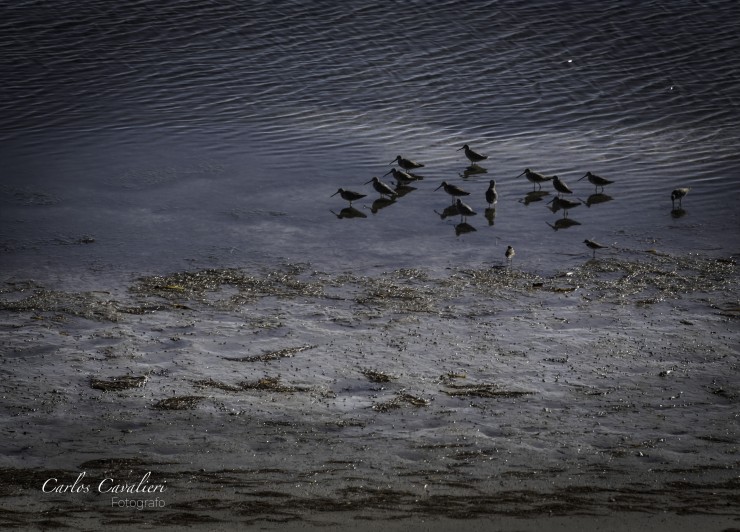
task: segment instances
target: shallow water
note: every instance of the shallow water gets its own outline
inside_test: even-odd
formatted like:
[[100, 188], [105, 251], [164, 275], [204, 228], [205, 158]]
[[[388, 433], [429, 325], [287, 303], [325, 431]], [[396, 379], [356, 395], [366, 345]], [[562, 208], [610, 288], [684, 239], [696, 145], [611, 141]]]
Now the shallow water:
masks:
[[[284, 260], [351, 269], [499, 263], [508, 244], [515, 246], [520, 264], [547, 274], [587, 258], [584, 237], [629, 249], [657, 248], [728, 256], [738, 250], [738, 118], [736, 53], [739, 39], [730, 21], [740, 8], [733, 2], [616, 4], [602, 12], [546, 3], [397, 4], [391, 3], [251, 3], [247, 6], [182, 2], [161, 7], [145, 2], [74, 5], [21, 2], [9, 7], [2, 23], [5, 91], [2, 97], [2, 267], [8, 275], [52, 276], [59, 267], [87, 271], [115, 276], [180, 270], [187, 265], [228, 266]], [[550, 213], [543, 202], [521, 204], [531, 185], [517, 176], [526, 167], [563, 178], [583, 201], [595, 188], [579, 179], [587, 170], [616, 181], [605, 190], [613, 201], [574, 209], [569, 216], [581, 224], [554, 232], [550, 227], [563, 213]], [[365, 182], [388, 171], [390, 161], [399, 153], [427, 164], [417, 189], [374, 215], [369, 211], [376, 194]], [[467, 201], [479, 214], [468, 221], [477, 231], [456, 237], [456, 217], [441, 220], [437, 215], [449, 202], [443, 191], [432, 192], [445, 179], [472, 192]], [[332, 216], [347, 204], [332, 194], [341, 186], [368, 194], [357, 206], [368, 218], [340, 220]], [[468, 164], [458, 148], [465, 142], [487, 155], [486, 173], [460, 178]], [[488, 179], [497, 179], [500, 198], [492, 227], [483, 215]], [[670, 190], [691, 186], [681, 218], [671, 217]], [[74, 246], [82, 238], [94, 239], [94, 245]]]
[[[687, 501], [683, 491], [723, 493], [735, 514], [737, 363], [739, 142], [737, 2], [615, 3], [598, 10], [548, 2], [376, 2], [154, 3], [144, 2], [26, 2], [7, 5], [0, 27], [4, 90], [0, 94], [0, 248], [3, 396], [3, 483], [20, 489], [5, 494], [44, 507], [35, 482], [50, 471], [153, 471], [178, 485], [177, 503], [194, 519], [203, 513], [192, 500], [201, 488], [216, 491], [209, 510], [229, 514], [233, 499], [217, 486], [226, 472], [250, 518], [303, 519], [311, 506], [329, 511], [397, 508], [401, 513], [470, 517], [505, 512], [613, 512], [633, 508], [722, 514], [727, 506], [703, 495]], [[369, 179], [385, 174], [398, 153], [426, 164], [414, 190], [379, 210]], [[564, 216], [547, 208], [554, 192], [531, 202], [532, 185], [518, 176], [526, 167], [564, 179], [583, 203]], [[472, 232], [457, 235], [458, 216], [440, 217], [451, 199], [438, 187], [444, 179], [470, 191]], [[607, 201], [586, 205], [595, 188], [581, 178], [588, 170], [611, 179]], [[364, 217], [338, 218], [346, 202], [332, 195], [340, 186], [368, 194], [353, 205]], [[465, 176], [464, 142], [489, 156], [483, 172]], [[484, 193], [491, 178], [497, 180], [496, 216], [485, 217]], [[121, 376], [146, 377], [144, 386], [103, 391]], [[679, 210], [672, 209], [670, 191], [691, 186]], [[610, 246], [592, 259], [586, 237]], [[518, 250], [512, 266], [503, 267], [508, 244]], [[492, 503], [506, 493], [510, 507]], [[265, 481], [280, 487], [266, 494]], [[185, 477], [199, 489], [186, 491]]]

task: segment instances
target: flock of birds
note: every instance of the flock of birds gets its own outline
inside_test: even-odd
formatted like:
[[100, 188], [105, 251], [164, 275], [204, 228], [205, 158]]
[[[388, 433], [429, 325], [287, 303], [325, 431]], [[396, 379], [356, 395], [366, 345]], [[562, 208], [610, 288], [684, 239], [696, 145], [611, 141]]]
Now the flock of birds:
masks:
[[[364, 184], [371, 184], [384, 200], [391, 200], [399, 195], [399, 191], [413, 182], [424, 178], [411, 172], [426, 165], [398, 155], [390, 164], [397, 163], [402, 170], [394, 168], [384, 175], [392, 174], [397, 184], [395, 190], [376, 176]], [[558, 195], [551, 200], [553, 211], [563, 209], [566, 218], [568, 210], [578, 206], [582, 202], [566, 199], [561, 195], [574, 193], [558, 176], [547, 176], [526, 168], [517, 178], [523, 176], [541, 191], [542, 183], [551, 181]], [[443, 188], [446, 193], [452, 197], [452, 212], [461, 215], [463, 221], [477, 213], [460, 199], [471, 194], [456, 185], [443, 181], [435, 190]], [[577, 181], [586, 179], [595, 186], [597, 194], [615, 181], [593, 174], [589, 171]], [[464, 150], [464, 154], [471, 164], [471, 168], [476, 168], [478, 163], [488, 159], [487, 155], [480, 154], [466, 144], [456, 151]], [[331, 197], [338, 194], [352, 206], [352, 202], [362, 199], [367, 195], [340, 188]], [[484, 195], [489, 207], [496, 204], [498, 197], [495, 180], [491, 180]], [[691, 188], [678, 188], [671, 191], [672, 210], [676, 210], [676, 201], [678, 201], [680, 210], [682, 200], [689, 192]], [[610, 247], [586, 238], [583, 243], [593, 251], [593, 259], [597, 250]], [[509, 244], [505, 253], [506, 260], [510, 264], [515, 254], [514, 248]], [[486, 171], [479, 167], [480, 171]]]

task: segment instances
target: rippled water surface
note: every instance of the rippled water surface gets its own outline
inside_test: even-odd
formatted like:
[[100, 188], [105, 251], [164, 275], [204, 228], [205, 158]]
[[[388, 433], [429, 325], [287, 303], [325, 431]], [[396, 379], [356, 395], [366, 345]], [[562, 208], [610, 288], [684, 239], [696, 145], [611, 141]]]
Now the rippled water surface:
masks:
[[[656, 248], [724, 254], [737, 252], [738, 155], [738, 36], [732, 24], [740, 8], [731, 2], [618, 3], [599, 9], [547, 2], [343, 2], [170, 2], [70, 3], [21, 2], [6, 6], [1, 28], [4, 84], [2, 95], [2, 235], [4, 268], [15, 273], [33, 263], [39, 268], [64, 267], [127, 272], [180, 268], [187, 262], [232, 264], [281, 258], [344, 267], [499, 263], [508, 244], [517, 248], [519, 264], [549, 272], [587, 258], [584, 237], [622, 248]], [[518, 176], [525, 167], [562, 178], [584, 203], [595, 189], [581, 178], [587, 170], [615, 181], [606, 190], [612, 201], [573, 209], [568, 216], [580, 224], [556, 231], [551, 228], [562, 215], [545, 208], [552, 195], [524, 206], [530, 184]], [[426, 164], [416, 190], [373, 214], [374, 190], [365, 182], [388, 171], [398, 153]], [[449, 199], [437, 186], [445, 179], [471, 192], [466, 201], [479, 213], [467, 221], [477, 231], [456, 237], [457, 217], [439, 218]], [[336, 219], [346, 202], [332, 195], [340, 186], [368, 194], [354, 206], [368, 218]], [[483, 173], [464, 176], [468, 163], [459, 149], [465, 142], [489, 156]], [[493, 225], [484, 217], [484, 192], [491, 178], [498, 182], [499, 199]], [[681, 218], [671, 216], [670, 190], [692, 186]], [[88, 237], [96, 241], [91, 246], [60, 245]]]
[[[538, 506], [543, 485], [565, 487], [569, 512], [591, 512], [592, 504], [631, 508], [631, 489], [643, 493], [661, 482], [646, 472], [659, 470], [667, 492], [652, 491], [648, 507], [681, 508], [681, 471], [689, 471], [694, 491], [736, 493], [736, 479], [704, 478], [705, 470], [728, 472], [736, 463], [737, 253], [740, 250], [740, 2], [608, 2], [602, 6], [566, 2], [171, 1], [5, 2], [0, 19], [0, 272], [3, 283], [3, 375], [19, 390], [43, 367], [42, 378], [28, 392], [13, 394], [3, 426], [8, 467], [74, 468], [110, 457], [119, 444], [122, 468], [275, 467], [270, 478], [289, 501], [267, 507], [266, 514], [292, 512], [296, 471], [310, 479], [312, 466], [324, 473], [313, 504], [328, 504], [396, 478], [390, 498], [414, 511], [428, 483], [444, 500], [423, 498], [430, 514], [455, 515], [472, 491], [497, 498], [492, 482], [519, 501], [520, 479], [529, 478], [524, 506]], [[15, 430], [14, 417], [56, 430], [84, 430], [100, 417], [125, 435], [107, 440], [105, 457], [66, 439], [65, 459], [50, 459], [51, 440], [38, 444]], [[391, 202], [379, 202], [370, 178], [384, 176], [398, 154], [423, 163], [421, 178]], [[582, 204], [565, 211], [552, 209], [555, 192], [549, 181], [541, 192], [519, 175], [526, 169], [560, 177]], [[464, 199], [478, 213], [467, 218], [445, 213], [451, 198], [438, 188], [444, 180], [470, 192]], [[122, 375], [148, 379], [143, 391], [102, 392], [90, 380]], [[618, 496], [603, 491], [575, 504], [571, 472], [589, 487], [609, 477], [625, 491]], [[181, 417], [154, 407], [171, 394], [208, 398]], [[230, 427], [206, 444], [181, 427]], [[466, 143], [489, 157], [473, 171], [460, 148]], [[613, 181], [601, 193], [581, 178], [589, 171]], [[154, 422], [171, 439], [147, 451]], [[367, 195], [352, 206], [335, 194], [340, 187]], [[709, 495], [695, 504], [698, 512], [722, 513]], [[495, 179], [499, 202], [490, 211], [483, 194]], [[608, 245], [593, 260], [584, 238]], [[679, 206], [669, 196], [674, 188], [691, 187]], [[239, 461], [242, 442], [260, 463]], [[390, 385], [371, 381], [372, 371], [387, 371]], [[262, 353], [291, 353], [273, 360], [248, 359]], [[501, 510], [481, 501], [475, 516]], [[505, 268], [506, 246], [517, 249], [513, 263]], [[286, 381], [289, 392], [258, 387]], [[706, 425], [686, 430], [686, 416]]]

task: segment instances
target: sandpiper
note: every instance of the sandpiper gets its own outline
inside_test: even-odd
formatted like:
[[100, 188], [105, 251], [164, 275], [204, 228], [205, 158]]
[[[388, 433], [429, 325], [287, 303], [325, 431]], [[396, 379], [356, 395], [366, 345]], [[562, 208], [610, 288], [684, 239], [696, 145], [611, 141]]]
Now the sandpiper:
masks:
[[470, 194], [470, 193], [454, 185], [449, 184], [445, 181], [443, 181], [440, 186], [435, 189], [435, 191], [443, 187], [445, 192], [452, 196], [454, 202], [455, 197], [466, 196]]
[[671, 198], [674, 211], [675, 209], [675, 201], [678, 200], [679, 202], [679, 208], [681, 208], [682, 198], [688, 194], [691, 189], [689, 188], [679, 188], [673, 190], [671, 194]]
[[571, 189], [556, 175], [552, 177], [554, 189], [558, 192], [558, 195], [565, 194], [571, 194], [573, 193]]
[[377, 177], [373, 177], [370, 181], [366, 182], [365, 184], [373, 183], [373, 188], [383, 196], [387, 196], [392, 197], [396, 196], [395, 191], [389, 186], [381, 181]]
[[589, 171], [583, 177], [579, 179], [579, 181], [585, 178], [596, 187], [596, 191], [598, 192], [598, 188], [601, 187], [602, 191], [605, 186], [613, 183], [613, 181], [604, 178], [593, 174]]
[[610, 246], [603, 245], [591, 240], [587, 239], [583, 241], [589, 248], [593, 250], [593, 258], [595, 258], [596, 251], [599, 249], [606, 248]]
[[465, 155], [471, 163], [475, 163], [479, 162], [488, 158], [488, 155], [483, 155], [477, 152], [472, 149], [466, 144], [461, 148], [456, 151], [464, 150]]
[[402, 186], [406, 185], [418, 179], [416, 176], [413, 176], [406, 172], [400, 170], [393, 168], [383, 176], [391, 174], [396, 181], [398, 186]]
[[464, 203], [458, 198], [455, 203], [458, 211], [464, 220], [469, 216], [478, 214], [468, 205]]
[[497, 201], [497, 192], [495, 186], [496, 185], [495, 180], [490, 180], [489, 188], [486, 190], [485, 197], [487, 202], [489, 206], [495, 204]]
[[410, 170], [426, 166], [425, 165], [405, 158], [398, 154], [395, 160], [388, 164], [393, 164], [397, 162], [399, 166], [401, 166], [405, 170]]
[[352, 204], [352, 202], [360, 199], [366, 197], [366, 195], [362, 194], [352, 191], [339, 188], [338, 191], [331, 195], [332, 198], [334, 195], [339, 194], [345, 200], [349, 201], [350, 207]]
[[528, 167], [522, 173], [515, 177], [519, 178], [524, 174], [528, 180], [533, 183], [533, 190], [535, 184], [541, 188], [541, 183], [548, 181], [552, 179], [552, 177], [542, 175], [542, 174], [532, 171]]
[[562, 208], [564, 211], [564, 217], [567, 217], [568, 210], [576, 207], [582, 204], [580, 201], [574, 201], [559, 197], [555, 197], [548, 203], [552, 203], [552, 211], [556, 212]]
[[514, 248], [510, 245], [509, 245], [505, 253], [505, 257], [510, 264], [515, 254], [515, 252]]

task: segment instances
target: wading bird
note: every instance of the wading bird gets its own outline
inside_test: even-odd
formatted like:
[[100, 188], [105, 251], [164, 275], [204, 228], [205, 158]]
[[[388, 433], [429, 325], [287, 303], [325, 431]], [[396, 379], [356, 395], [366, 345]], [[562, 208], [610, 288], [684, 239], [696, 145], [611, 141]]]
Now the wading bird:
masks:
[[593, 174], [589, 171], [583, 177], [578, 180], [579, 181], [585, 178], [596, 187], [596, 192], [598, 192], [598, 188], [601, 187], [602, 193], [605, 186], [613, 183], [613, 181], [604, 178]]
[[555, 189], [558, 193], [558, 195], [565, 194], [572, 194], [572, 190], [557, 176], [553, 176], [553, 185]]
[[364, 184], [373, 183], [373, 187], [376, 191], [380, 193], [381, 197], [386, 196], [393, 197], [397, 196], [396, 195], [395, 191], [389, 186], [381, 181], [376, 177], [374, 177], [369, 181]]
[[596, 252], [599, 249], [606, 248], [610, 246], [603, 245], [591, 240], [587, 239], [583, 241], [589, 248], [593, 250], [593, 258], [595, 258]]
[[541, 188], [541, 183], [548, 181], [552, 179], [552, 177], [545, 176], [539, 173], [532, 171], [527, 167], [522, 173], [515, 177], [519, 178], [524, 174], [528, 180], [533, 183], [533, 190], [535, 184]]
[[679, 202], [679, 208], [681, 208], [682, 198], [687, 195], [691, 188], [679, 188], [673, 190], [671, 194], [671, 198], [674, 211], [675, 209], [675, 201], [678, 200]]
[[352, 191], [339, 188], [338, 191], [331, 195], [330, 198], [338, 194], [345, 200], [349, 202], [350, 206], [352, 205], [352, 202], [360, 199], [366, 197], [366, 195], [362, 194]]
[[497, 202], [497, 192], [495, 188], [496, 184], [495, 180], [490, 180], [489, 188], [486, 191], [485, 196], [487, 203], [491, 206]]
[[435, 190], [439, 190], [439, 188], [444, 188], [444, 191], [450, 195], [453, 199], [453, 204], [455, 197], [468, 196], [470, 193], [454, 185], [450, 184], [444, 181]]
[[424, 167], [426, 165], [405, 158], [398, 154], [395, 160], [388, 164], [393, 164], [397, 162], [400, 167], [407, 171], [418, 168]]
[[484, 160], [488, 158], [488, 155], [483, 155], [477, 152], [472, 149], [466, 144], [461, 148], [456, 151], [464, 150], [465, 155], [468, 160], [472, 163], [477, 163]]

